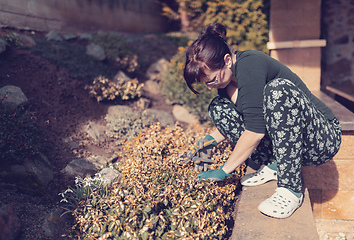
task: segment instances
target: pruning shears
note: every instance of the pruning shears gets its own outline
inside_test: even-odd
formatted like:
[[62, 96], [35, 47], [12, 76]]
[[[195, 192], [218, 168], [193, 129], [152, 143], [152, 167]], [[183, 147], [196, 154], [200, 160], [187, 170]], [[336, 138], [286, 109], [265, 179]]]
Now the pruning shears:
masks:
[[181, 162], [181, 166], [189, 163], [192, 162], [195, 164], [195, 171], [198, 172], [203, 171], [207, 171], [208, 169], [208, 165], [210, 164], [214, 164], [217, 162], [210, 158], [212, 149], [214, 147], [212, 144], [213, 140], [206, 141], [203, 139], [199, 141], [198, 140], [198, 144], [194, 144], [189, 151], [181, 155], [180, 158], [184, 160]]

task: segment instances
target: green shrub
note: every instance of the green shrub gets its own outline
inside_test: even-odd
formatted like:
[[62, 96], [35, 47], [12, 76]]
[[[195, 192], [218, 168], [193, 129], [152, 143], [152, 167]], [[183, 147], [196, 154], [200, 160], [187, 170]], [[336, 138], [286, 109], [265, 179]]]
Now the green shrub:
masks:
[[191, 39], [195, 39], [198, 37], [198, 33], [190, 33], [174, 32], [170, 32], [160, 36], [162, 37], [160, 38], [166, 39], [174, 43], [176, 46], [181, 47], [186, 47], [190, 41]]
[[266, 45], [268, 38], [268, 26], [267, 15], [269, 0], [184, 0], [176, 0], [178, 6], [177, 8], [172, 4], [167, 4], [166, 1], [160, 1], [163, 7], [162, 9], [163, 13], [162, 14], [173, 20], [180, 20], [181, 24], [181, 31], [186, 33], [195, 32], [200, 32], [201, 28], [211, 23], [216, 22], [224, 24], [228, 31], [227, 38], [228, 44], [235, 46], [240, 50], [253, 49], [268, 52]]
[[124, 38], [120, 36], [115, 34], [106, 33], [102, 34], [94, 35], [91, 41], [96, 44], [103, 48], [108, 59], [114, 62], [120, 69], [125, 70], [129, 72], [134, 72], [138, 67], [138, 59], [136, 54], [134, 54], [129, 45]]
[[19, 107], [15, 111], [0, 102], [0, 165], [5, 166], [3, 165], [21, 164], [25, 159], [29, 159], [45, 150], [45, 145], [43, 139], [43, 133], [38, 127], [34, 113]]
[[134, 111], [128, 107], [124, 108], [123, 107], [115, 114], [109, 114], [106, 118], [108, 131], [106, 132], [107, 136], [117, 139], [126, 139], [137, 136], [141, 130], [152, 125], [158, 121], [154, 116], [146, 114], [146, 112]]
[[179, 20], [181, 24], [181, 31], [183, 32], [198, 31], [203, 25], [203, 21], [205, 16], [205, 12], [207, 9], [207, 4], [208, 0], [176, 0], [178, 7], [176, 8], [175, 4], [170, 2], [159, 0], [162, 5], [162, 15], [163, 15], [174, 21]]
[[263, 0], [240, 0], [236, 1], [232, 0], [215, 0], [213, 1], [208, 1], [208, 7], [205, 14], [204, 25], [216, 22], [222, 23], [227, 29], [227, 39], [230, 45], [235, 45], [238, 49], [243, 50], [253, 49], [260, 50], [267, 52], [266, 44], [268, 40], [268, 23], [266, 19], [266, 15], [262, 12], [263, 6]]
[[190, 112], [191, 112], [199, 117], [201, 121], [205, 121], [209, 120], [208, 111], [207, 112], [210, 101], [217, 95], [216, 89], [210, 90], [203, 84], [195, 84], [194, 88], [195, 87], [200, 94], [201, 95], [194, 95], [188, 87], [183, 77], [183, 71], [184, 67], [185, 59], [186, 48], [180, 47], [178, 52], [171, 60], [169, 64], [168, 71], [162, 76], [161, 87], [162, 92], [169, 102], [175, 104], [179, 104], [184, 106], [188, 108]]
[[[232, 213], [232, 208], [237, 196], [236, 186], [238, 179], [242, 176], [243, 167], [236, 170], [234, 174], [225, 181], [218, 183], [207, 181], [199, 181], [192, 165], [181, 166], [178, 156], [185, 151], [195, 140], [206, 134], [207, 129], [200, 126], [194, 126], [190, 130], [186, 131], [178, 127], [162, 129], [157, 123], [132, 140], [125, 143], [122, 161], [118, 166], [124, 177], [121, 183], [114, 183], [107, 191], [93, 190], [88, 198], [81, 201], [74, 213], [77, 228], [81, 239], [189, 239], [224, 239], [230, 236], [230, 230], [233, 226]], [[226, 141], [213, 152], [213, 157], [219, 164], [223, 164], [232, 150], [232, 146]]]
[[37, 45], [30, 50], [35, 54], [41, 56], [48, 60], [52, 63], [60, 67], [64, 68], [75, 78], [81, 79], [91, 83], [94, 78], [98, 76], [103, 75], [109, 78], [113, 77], [114, 72], [111, 69], [111, 68], [102, 62], [93, 58], [93, 57], [86, 54], [86, 48], [80, 44], [72, 43], [64, 41], [48, 41], [45, 39], [40, 38], [36, 40]]

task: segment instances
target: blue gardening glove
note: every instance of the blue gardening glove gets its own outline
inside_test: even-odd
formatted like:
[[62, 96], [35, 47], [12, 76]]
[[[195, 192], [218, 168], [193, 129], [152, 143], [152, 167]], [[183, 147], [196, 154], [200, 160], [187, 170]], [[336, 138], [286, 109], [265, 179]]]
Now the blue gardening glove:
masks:
[[205, 180], [218, 181], [222, 181], [227, 177], [231, 176], [233, 174], [228, 174], [224, 172], [223, 168], [224, 164], [218, 169], [216, 170], [211, 170], [203, 172], [200, 172], [197, 176], [199, 180]]
[[191, 147], [189, 151], [180, 156], [180, 158], [184, 159], [181, 164], [183, 165], [192, 161], [195, 165], [195, 168], [196, 172], [202, 171], [206, 171], [208, 168], [208, 164], [212, 164], [217, 162], [211, 160], [211, 154], [212, 148], [214, 148], [217, 144], [216, 140], [210, 135], [208, 135], [202, 139], [199, 140], [197, 144], [195, 144]]
[[209, 146], [213, 147], [217, 146], [217, 142], [216, 141], [211, 135], [208, 135], [198, 141], [197, 145], [193, 145], [193, 146], [188, 153], [188, 155], [192, 156], [193, 154], [194, 156], [203, 149], [209, 147]]

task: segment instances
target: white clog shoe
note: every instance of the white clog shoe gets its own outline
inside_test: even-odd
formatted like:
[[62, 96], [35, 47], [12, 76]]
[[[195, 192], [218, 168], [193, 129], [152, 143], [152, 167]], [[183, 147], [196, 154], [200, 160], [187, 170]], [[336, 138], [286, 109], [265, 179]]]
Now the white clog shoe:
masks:
[[272, 180], [277, 180], [277, 172], [264, 165], [262, 165], [256, 172], [243, 176], [240, 181], [243, 186], [255, 186], [260, 185]]
[[264, 214], [271, 217], [278, 218], [286, 218], [291, 216], [294, 212], [294, 211], [300, 207], [303, 201], [303, 193], [300, 198], [296, 197], [289, 189], [282, 187], [278, 187], [275, 191], [275, 193], [269, 198], [265, 200], [258, 206], [258, 210], [262, 212]]

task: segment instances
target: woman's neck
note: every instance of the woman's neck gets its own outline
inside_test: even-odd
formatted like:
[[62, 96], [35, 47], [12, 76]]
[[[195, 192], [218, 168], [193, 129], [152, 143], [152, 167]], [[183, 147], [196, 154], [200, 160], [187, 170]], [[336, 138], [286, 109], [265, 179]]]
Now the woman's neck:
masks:
[[237, 51], [235, 51], [232, 55], [232, 60], [233, 64], [235, 64], [237, 59], [237, 55], [236, 57]]
[[236, 103], [237, 98], [238, 94], [238, 87], [235, 80], [234, 79], [232, 80], [231, 81], [227, 87], [227, 93], [233, 103]]

